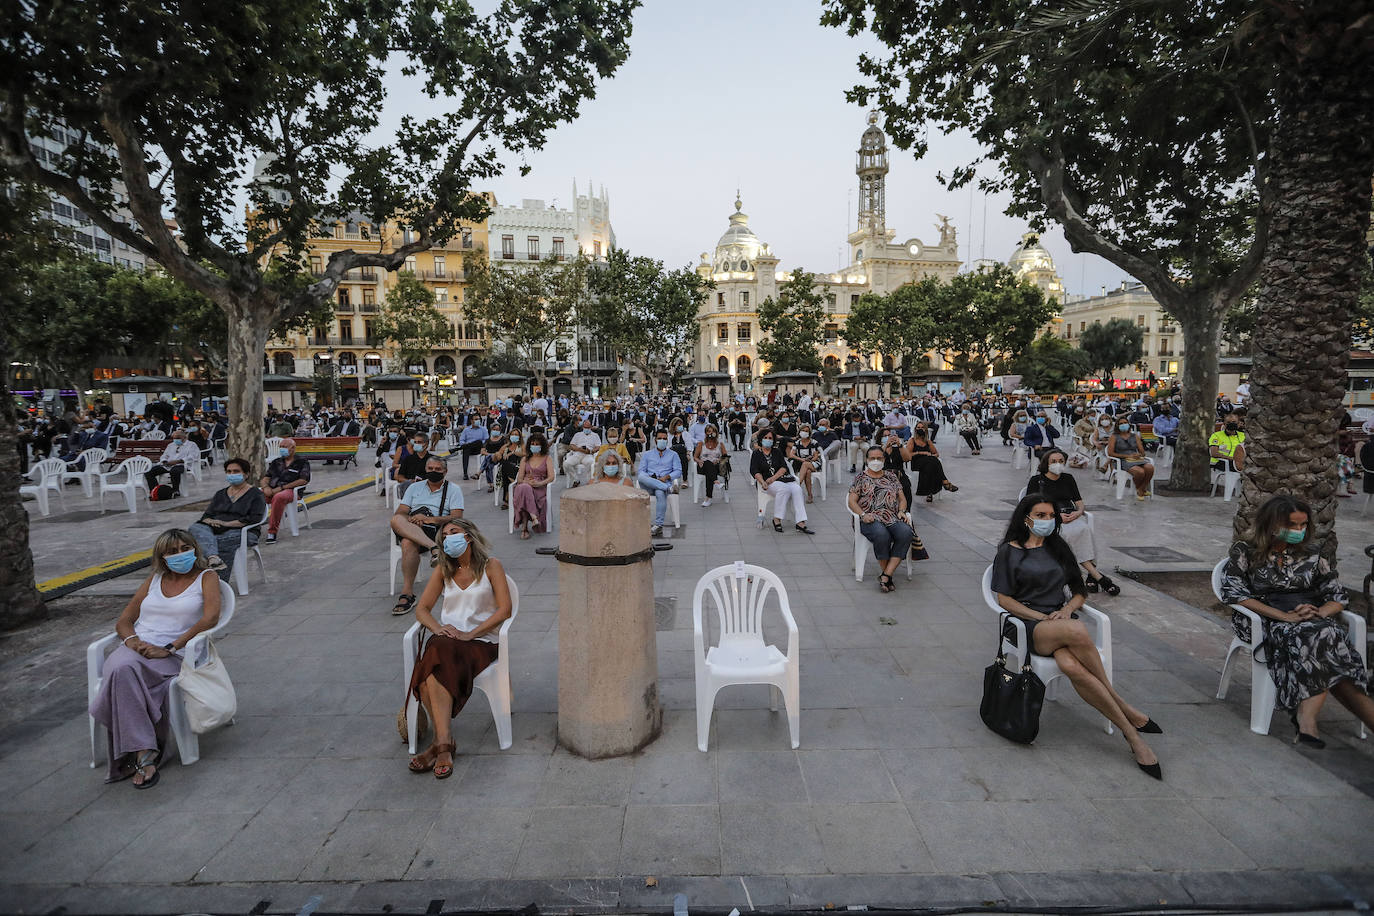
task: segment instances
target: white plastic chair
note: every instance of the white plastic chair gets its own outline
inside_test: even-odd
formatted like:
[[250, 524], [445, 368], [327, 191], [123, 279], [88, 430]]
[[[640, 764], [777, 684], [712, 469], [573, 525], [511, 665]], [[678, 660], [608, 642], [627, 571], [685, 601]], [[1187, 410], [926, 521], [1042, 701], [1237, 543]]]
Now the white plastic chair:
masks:
[[65, 509], [65, 498], [61, 487], [53, 488], [51, 485], [54, 463], [58, 466], [62, 466], [60, 459], [46, 459], [33, 465], [28, 472], [24, 475], [25, 479], [34, 479], [36, 483], [19, 486], [21, 497], [26, 495], [34, 497], [38, 504], [41, 515], [46, 517], [50, 514], [49, 491], [55, 489]]
[[[854, 566], [856, 582], [862, 582], [864, 577], [864, 569], [870, 550], [870, 543], [862, 534], [860, 527], [860, 517], [846, 507], [851, 519], [854, 538]], [[913, 566], [909, 550], [905, 558], [906, 577], [908, 582], [913, 578]], [[910, 525], [913, 521], [909, 512], [904, 515], [904, 520]]]
[[1155, 456], [1156, 463], [1160, 466], [1171, 466], [1173, 459], [1175, 450], [1174, 446], [1169, 445], [1161, 440], [1156, 449]]
[[[665, 519], [676, 529], [681, 527], [680, 514], [680, 492], [671, 492], [667, 493], [667, 503]], [[642, 484], [636, 473], [635, 486], [639, 489], [649, 494], [651, 500], [655, 499], [654, 493]], [[674, 478], [671, 483], [681, 489], [682, 481], [678, 478]]]
[[[1002, 652], [1007, 656], [1009, 669], [1016, 670], [1028, 664], [1045, 685], [1045, 699], [1054, 700], [1057, 696], [1057, 681], [1065, 676], [1053, 658], [1034, 654], [1029, 648], [1025, 623], [1015, 616], [1008, 614], [1007, 619], [1014, 629], [1015, 645], [1003, 634], [1001, 641]], [[1077, 610], [1094, 634], [1094, 642], [1109, 681], [1113, 680], [1113, 662], [1110, 619], [1100, 611], [1085, 604]], [[993, 569], [989, 565], [982, 577], [982, 591], [985, 604], [998, 615], [1006, 613], [997, 601], [991, 586]], [[1112, 734], [1115, 728], [1108, 719], [1105, 732]]]
[[1208, 496], [1215, 496], [1218, 485], [1224, 484], [1223, 490], [1224, 502], [1232, 501], [1239, 484], [1241, 476], [1230, 459], [1212, 459], [1219, 460], [1224, 464], [1224, 468], [1212, 468], [1211, 473], [1211, 489]]
[[[107, 453], [105, 449], [97, 447], [84, 450], [78, 455], [77, 460], [65, 465], [58, 482], [59, 488], [69, 480], [77, 480], [81, 484], [84, 495], [88, 498], [93, 495], [93, 485], [100, 475], [100, 468], [107, 457]], [[77, 469], [73, 466], [79, 462], [84, 462], [81, 469]]]
[[269, 462], [280, 456], [279, 455], [280, 444], [283, 437], [268, 437], [265, 441], [265, 453]]
[[756, 478], [751, 478], [755, 492], [756, 497], [757, 519], [757, 524], [760, 529], [765, 527], [769, 502], [773, 497], [768, 493], [766, 489], [760, 486]]
[[260, 547], [257, 543], [250, 545], [248, 539], [249, 532], [260, 528], [267, 523], [270, 517], [270, 505], [265, 508], [263, 518], [257, 523], [243, 527], [240, 531], [240, 546], [235, 555], [231, 575], [235, 582], [240, 596], [249, 595], [248, 580], [248, 558], [250, 551], [257, 560], [261, 576], [265, 585], [267, 579]]
[[[552, 533], [557, 531], [558, 514], [558, 501], [555, 493], [559, 478], [555, 476], [550, 479], [546, 489], [546, 502], [544, 524], [546, 533]], [[513, 497], [514, 483], [512, 483], [510, 496], [506, 510], [509, 534], [514, 534], [515, 505]], [[568, 480], [566, 473], [562, 479]]]
[[[698, 748], [706, 752], [715, 697], [721, 687], [746, 684], [770, 684], [770, 709], [777, 711], [777, 697], [780, 692], [786, 707], [792, 748], [799, 747], [799, 635], [784, 586], [776, 574], [758, 565], [739, 563], [715, 567], [699, 579], [693, 594], [695, 682]], [[787, 653], [763, 641], [763, 617], [767, 600], [772, 593], [777, 593], [777, 605], [788, 630]], [[706, 595], [712, 598], [719, 630], [719, 643], [707, 649], [703, 617]]]
[[[1111, 468], [1111, 479], [1115, 487], [1115, 496], [1116, 500], [1122, 500], [1128, 486], [1133, 486], [1133, 477], [1123, 468], [1121, 458], [1108, 458]], [[1152, 475], [1149, 485], [1150, 496], [1155, 496], [1155, 481]], [[1144, 461], [1153, 468], [1154, 464], [1153, 460], [1147, 457]]]
[[[99, 499], [100, 513], [104, 513], [104, 497], [107, 492], [122, 493], [125, 499], [128, 511], [132, 514], [137, 511], [137, 491], [142, 488], [146, 493], [147, 485], [143, 475], [152, 468], [152, 460], [144, 456], [133, 456], [123, 461], [111, 472], [99, 475], [100, 484]], [[122, 473], [127, 475], [123, 484], [115, 481]]]
[[[512, 744], [512, 692], [510, 682], [510, 631], [519, 609], [519, 591], [514, 581], [508, 573], [506, 578], [511, 600], [511, 613], [509, 618], [501, 624], [497, 634], [499, 650], [497, 659], [473, 679], [473, 687], [485, 695], [490, 706], [501, 750], [509, 749]], [[413, 755], [418, 752], [418, 715], [421, 705], [408, 690], [413, 675], [422, 627], [417, 620], [403, 635], [403, 681], [407, 689], [405, 705], [408, 729], [409, 753]]]
[[820, 497], [823, 501], [827, 499], [827, 479], [829, 468], [829, 460], [823, 452], [820, 455], [822, 464], [820, 470], [813, 473], [812, 478], [813, 483], [819, 480], [820, 492]]
[[[705, 477], [697, 471], [695, 461], [688, 460], [688, 484], [691, 488], [693, 504], [697, 504], [704, 498], [705, 488]], [[728, 486], [728, 479], [724, 476], [718, 476], [716, 491], [727, 505], [730, 501]]]
[[285, 513], [291, 536], [295, 537], [299, 535], [298, 514], [304, 516], [305, 526], [313, 530], [309, 515], [308, 506], [303, 495], [303, 487], [293, 488], [294, 500], [288, 505]]
[[[175, 742], [182, 765], [193, 765], [200, 758], [198, 736], [190, 727], [180, 689], [180, 674], [171, 679], [167, 701], [170, 733]], [[235, 608], [235, 596], [228, 584], [216, 576], [215, 580], [219, 585], [221, 604], [219, 620], [213, 628], [198, 634], [189, 641], [184, 650], [184, 656], [193, 660], [193, 668], [203, 663], [207, 645], [212, 638], [218, 636], [231, 621]], [[88, 707], [96, 700], [103, 683], [103, 671], [108, 653], [120, 642], [117, 634], [112, 633], [88, 645], [86, 655]], [[92, 769], [99, 765], [102, 756], [98, 742], [99, 732], [105, 731], [92, 716], [88, 716]]]
[[[1227, 651], [1217, 693], [1217, 699], [1224, 699], [1229, 688], [1232, 659], [1237, 651], [1244, 650], [1250, 654], [1252, 687], [1250, 730], [1256, 734], [1268, 735], [1278, 690], [1267, 668], [1267, 660], [1260, 657], [1264, 634], [1262, 618], [1259, 614], [1238, 604], [1230, 604], [1232, 611], [1244, 615], [1249, 620], [1250, 638], [1248, 642], [1235, 635]], [[1340, 616], [1348, 628], [1350, 637], [1364, 665], [1368, 666], [1366, 620], [1351, 611], [1343, 611]], [[1211, 584], [1216, 600], [1224, 603], [1221, 588], [1227, 559], [1217, 563], [1212, 572]], [[1367, 738], [1367, 728], [1361, 722], [1359, 734], [1361, 739]]]
[[154, 428], [147, 431], [141, 438], [145, 440], [165, 440], [167, 436], [166, 432], [159, 428]]

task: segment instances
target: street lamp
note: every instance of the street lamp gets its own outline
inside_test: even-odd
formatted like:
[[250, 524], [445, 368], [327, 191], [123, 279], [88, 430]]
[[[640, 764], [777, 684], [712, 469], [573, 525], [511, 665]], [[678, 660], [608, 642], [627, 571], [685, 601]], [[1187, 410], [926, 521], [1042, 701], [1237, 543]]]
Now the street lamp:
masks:
[[338, 381], [334, 356], [335, 352], [334, 347], [331, 345], [327, 347], [327, 356], [329, 363], [329, 398], [330, 406], [335, 406], [337, 401], [337, 393]]

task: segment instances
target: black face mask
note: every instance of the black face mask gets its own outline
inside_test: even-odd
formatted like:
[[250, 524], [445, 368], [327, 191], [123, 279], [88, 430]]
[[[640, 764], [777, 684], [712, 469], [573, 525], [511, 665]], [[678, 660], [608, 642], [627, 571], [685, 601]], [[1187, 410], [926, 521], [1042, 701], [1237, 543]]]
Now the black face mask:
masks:
[[442, 482], [446, 476], [444, 471], [433, 470], [431, 471], [426, 471], [425, 476], [428, 481], [435, 483]]
[[1225, 430], [1229, 433], [1234, 433], [1239, 429], [1238, 424], [1234, 423], [1226, 423], [1225, 426]]

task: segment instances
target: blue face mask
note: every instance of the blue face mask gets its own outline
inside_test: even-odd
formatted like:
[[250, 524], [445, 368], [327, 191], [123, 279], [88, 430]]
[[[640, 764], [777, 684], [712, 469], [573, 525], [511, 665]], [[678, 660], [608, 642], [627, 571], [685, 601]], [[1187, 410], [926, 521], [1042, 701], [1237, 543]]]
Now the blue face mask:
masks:
[[1120, 432], [1125, 432], [1129, 431], [1131, 427], [1129, 423], [1122, 423], [1117, 425]]
[[245, 475], [242, 473], [232, 473], [232, 472], [225, 475], [226, 482], [231, 486], [241, 485], [245, 479]]
[[533, 454], [538, 454], [542, 452], [542, 446], [537, 444], [529, 445], [530, 452]]
[[1043, 417], [1039, 417], [1035, 419], [1037, 423], [1043, 425], [1047, 423], [1047, 418]]
[[165, 556], [164, 561], [169, 569], [173, 572], [179, 574], [187, 573], [193, 568], [196, 558], [196, 552], [193, 548], [181, 552]]
[[620, 472], [620, 468], [619, 464], [608, 464], [604, 466], [603, 471], [606, 476], [611, 477], [619, 476]]
[[1055, 523], [1053, 519], [1031, 519], [1029, 529], [1036, 535], [1042, 537], [1046, 537], [1053, 533], [1055, 527]]
[[280, 457], [284, 458], [288, 457], [290, 453], [289, 449], [285, 448], [279, 448], [279, 453]]
[[445, 554], [451, 557], [456, 558], [462, 555], [468, 548], [468, 542], [466, 536], [461, 533], [456, 533], [445, 536], [442, 546]]

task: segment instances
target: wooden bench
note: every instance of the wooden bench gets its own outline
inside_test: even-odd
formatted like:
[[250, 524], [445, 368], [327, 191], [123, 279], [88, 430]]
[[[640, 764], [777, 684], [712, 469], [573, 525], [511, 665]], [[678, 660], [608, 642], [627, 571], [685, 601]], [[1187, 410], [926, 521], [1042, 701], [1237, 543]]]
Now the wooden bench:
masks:
[[294, 438], [297, 456], [313, 461], [331, 460], [340, 462], [345, 468], [349, 462], [357, 464], [357, 450], [361, 441], [361, 436], [346, 436], [340, 437]]
[[105, 463], [115, 465], [129, 458], [137, 456], [147, 457], [156, 465], [163, 453], [173, 440], [143, 440], [121, 439], [112, 454], [108, 456]]

